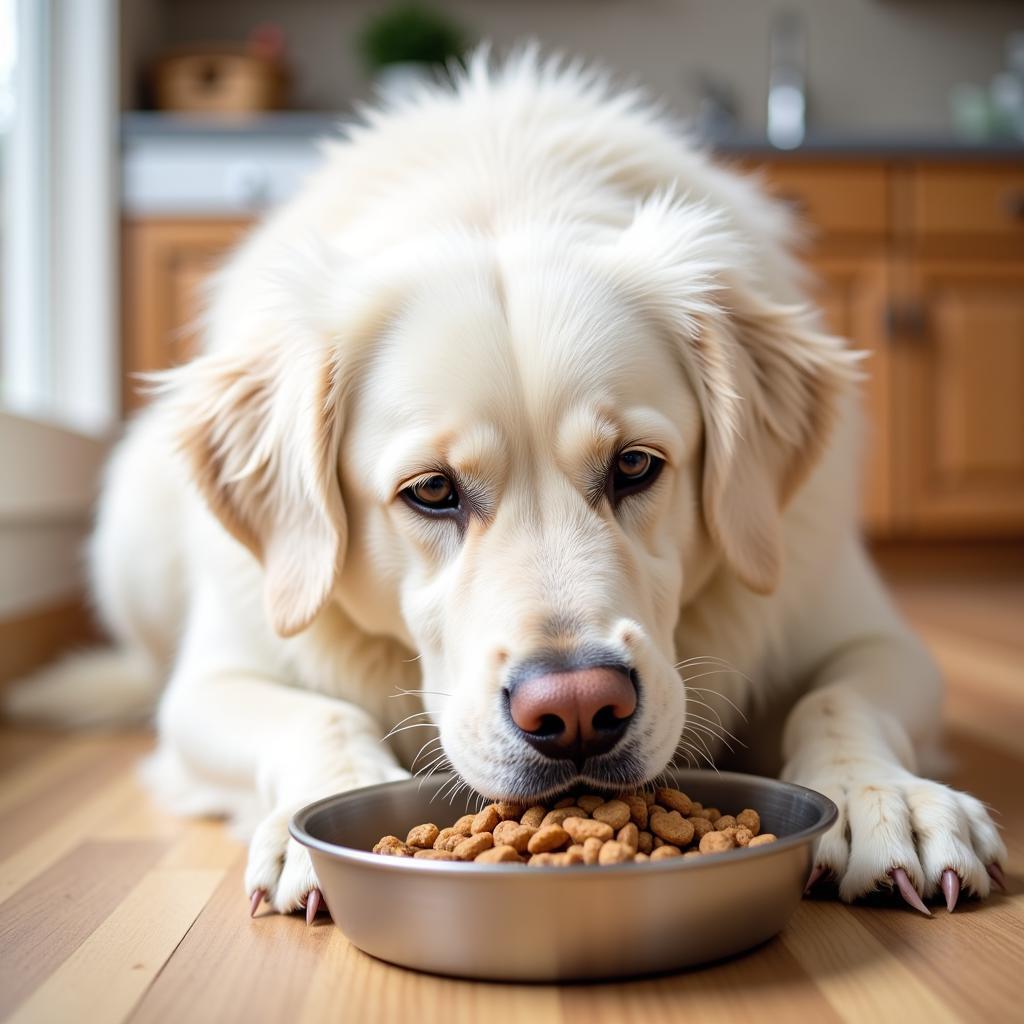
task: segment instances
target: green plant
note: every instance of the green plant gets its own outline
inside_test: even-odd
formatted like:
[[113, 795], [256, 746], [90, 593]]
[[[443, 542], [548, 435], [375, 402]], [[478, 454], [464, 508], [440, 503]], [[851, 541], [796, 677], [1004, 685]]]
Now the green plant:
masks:
[[372, 73], [387, 65], [398, 63], [445, 64], [452, 60], [459, 61], [470, 44], [461, 27], [439, 12], [414, 2], [401, 4], [371, 19], [360, 35], [358, 45], [367, 66]]

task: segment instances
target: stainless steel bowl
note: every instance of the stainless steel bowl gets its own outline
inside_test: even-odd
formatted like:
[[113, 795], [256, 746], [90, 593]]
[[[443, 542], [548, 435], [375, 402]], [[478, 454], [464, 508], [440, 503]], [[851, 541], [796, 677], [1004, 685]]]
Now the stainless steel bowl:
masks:
[[819, 838], [836, 819], [836, 807], [826, 797], [799, 786], [743, 774], [673, 771], [674, 784], [703, 803], [736, 812], [750, 806], [761, 813], [762, 830], [779, 836], [777, 843], [707, 857], [601, 867], [528, 868], [521, 865], [481, 865], [385, 857], [368, 852], [382, 834], [404, 835], [411, 826], [432, 820], [442, 827], [461, 813], [437, 796], [451, 776], [378, 785], [324, 799], [297, 812], [290, 826], [293, 837], [309, 848], [322, 893], [335, 922], [356, 946], [375, 957], [407, 967], [447, 975], [507, 981], [544, 981], [609, 978], [675, 970], [744, 951], [779, 933], [799, 903]]

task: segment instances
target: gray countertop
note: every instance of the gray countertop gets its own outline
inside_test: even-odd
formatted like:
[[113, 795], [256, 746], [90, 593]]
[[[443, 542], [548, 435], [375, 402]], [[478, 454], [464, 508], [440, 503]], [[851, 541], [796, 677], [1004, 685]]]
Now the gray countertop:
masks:
[[[801, 146], [792, 150], [782, 150], [771, 145], [765, 137], [754, 133], [741, 133], [734, 136], [706, 140], [713, 150], [725, 154], [780, 158], [820, 157], [877, 158], [981, 159], [992, 158], [1024, 159], [1024, 140], [1000, 139], [978, 141], [931, 135], [872, 136], [821, 133], [809, 135]], [[123, 144], [201, 139], [228, 143], [245, 139], [311, 140], [335, 134], [339, 125], [352, 118], [351, 112], [285, 112], [259, 115], [237, 120], [133, 111], [122, 115], [121, 129]]]

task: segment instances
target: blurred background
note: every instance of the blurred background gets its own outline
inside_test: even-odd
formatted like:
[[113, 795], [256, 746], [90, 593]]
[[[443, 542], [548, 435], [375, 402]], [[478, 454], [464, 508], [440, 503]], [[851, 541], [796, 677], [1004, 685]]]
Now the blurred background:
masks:
[[[316, 141], [377, 90], [400, 90], [416, 75], [435, 72], [483, 39], [501, 52], [531, 36], [550, 49], [599, 60], [621, 76], [649, 87], [722, 159], [757, 172], [806, 226], [805, 256], [831, 327], [871, 353], [865, 403], [869, 423], [862, 522], [886, 570], [918, 587], [924, 569], [1022, 576], [1024, 541], [1024, 6], [1009, 0], [444, 0], [420, 5], [333, 0], [0, 0], [0, 682], [94, 632], [82, 598], [81, 552], [103, 457], [124, 418], [143, 403], [131, 375], [185, 361], [196, 349], [195, 319], [205, 278], [265, 210], [289, 196], [319, 159]], [[1019, 588], [989, 592], [989, 607], [1022, 612]]]

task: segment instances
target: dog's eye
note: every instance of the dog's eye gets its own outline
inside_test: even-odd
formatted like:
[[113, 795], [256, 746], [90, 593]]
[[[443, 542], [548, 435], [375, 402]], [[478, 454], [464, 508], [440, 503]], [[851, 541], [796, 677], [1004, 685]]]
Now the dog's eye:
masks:
[[442, 474], [436, 474], [420, 479], [408, 487], [402, 492], [411, 503], [422, 508], [433, 511], [456, 509], [459, 505], [459, 493], [452, 481], [446, 476]]
[[664, 461], [647, 450], [639, 448], [629, 448], [618, 453], [609, 473], [609, 490], [611, 498], [615, 501], [644, 489], [652, 484], [659, 474]]

